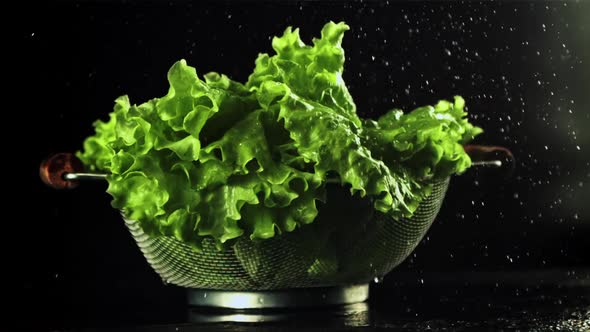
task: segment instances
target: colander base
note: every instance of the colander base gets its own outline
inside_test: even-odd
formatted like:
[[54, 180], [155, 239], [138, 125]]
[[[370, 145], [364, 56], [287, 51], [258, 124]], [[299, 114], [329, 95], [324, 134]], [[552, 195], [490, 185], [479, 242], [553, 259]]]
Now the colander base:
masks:
[[297, 288], [281, 290], [253, 291], [230, 291], [222, 290], [188, 289], [188, 304], [192, 306], [241, 309], [283, 308], [294, 307], [316, 307], [351, 304], [367, 301], [369, 294], [369, 284], [352, 285], [327, 287]]

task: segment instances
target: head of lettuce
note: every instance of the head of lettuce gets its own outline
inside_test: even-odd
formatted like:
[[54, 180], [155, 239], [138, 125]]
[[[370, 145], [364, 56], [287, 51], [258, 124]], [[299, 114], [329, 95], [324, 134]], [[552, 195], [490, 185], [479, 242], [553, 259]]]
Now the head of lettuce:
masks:
[[204, 238], [211, 238], [220, 247], [242, 237], [263, 240], [296, 230], [314, 222], [318, 213], [317, 202], [325, 200], [326, 183], [339, 183], [353, 194], [367, 199], [376, 211], [395, 219], [411, 216], [421, 202], [432, 190], [432, 181], [465, 171], [472, 163], [462, 146], [482, 131], [467, 121], [462, 97], [455, 97], [453, 102], [441, 101], [434, 106], [425, 106], [405, 114], [400, 110], [391, 110], [376, 121], [357, 117], [355, 105], [342, 78], [345, 56], [341, 44], [344, 32], [350, 28], [346, 24], [330, 22], [323, 27], [320, 38], [314, 39], [312, 46], [302, 43], [297, 29], [287, 28], [282, 36], [271, 40], [275, 55], [259, 54], [254, 69], [245, 85], [213, 72], [200, 77], [184, 60], [177, 61], [168, 72], [169, 90], [165, 96], [137, 105], [131, 104], [127, 96], [118, 97], [108, 122], [96, 121], [96, 135], [86, 138], [83, 151], [77, 154], [90, 170], [106, 172], [113, 206], [123, 211], [127, 218], [137, 221], [146, 234], [171, 236], [199, 249]]

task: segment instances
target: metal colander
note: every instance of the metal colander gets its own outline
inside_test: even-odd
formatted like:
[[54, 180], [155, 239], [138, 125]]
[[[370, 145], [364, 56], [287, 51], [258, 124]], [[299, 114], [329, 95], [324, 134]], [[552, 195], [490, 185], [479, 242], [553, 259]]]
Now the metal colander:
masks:
[[449, 184], [449, 179], [434, 183], [432, 193], [420, 205], [411, 219], [394, 220], [374, 210], [369, 200], [352, 197], [343, 187], [329, 187], [327, 204], [319, 207], [319, 215], [315, 221], [296, 230], [267, 240], [255, 241], [242, 237], [228, 249], [218, 250], [211, 239], [204, 240], [202, 251], [198, 252], [175, 238], [163, 236], [151, 237], [144, 233], [137, 222], [125, 219], [126, 224], [148, 262], [165, 282], [188, 288], [233, 291], [261, 291], [350, 285], [367, 283], [377, 277], [383, 276], [404, 260], [415, 248], [433, 222], [441, 206]]
[[[412, 218], [395, 220], [374, 210], [371, 199], [352, 196], [347, 188], [328, 182], [326, 203], [319, 203], [319, 213], [314, 222], [290, 232], [276, 235], [271, 239], [255, 241], [243, 236], [223, 250], [218, 250], [212, 239], [204, 240], [201, 251], [196, 251], [188, 245], [172, 237], [161, 236], [153, 237], [145, 234], [137, 221], [125, 220], [126, 225], [149, 263], [165, 282], [187, 288], [189, 305], [231, 308], [275, 308], [347, 304], [364, 301], [368, 298], [369, 282], [386, 274], [403, 261], [415, 248], [432, 224], [442, 205], [449, 183], [448, 179], [433, 182], [432, 192], [419, 206]], [[60, 153], [49, 157], [40, 164], [39, 174], [44, 183], [56, 189], [74, 188], [80, 181], [95, 180], [105, 181], [106, 174], [84, 173], [82, 164], [72, 153]], [[514, 169], [514, 158], [508, 149], [496, 146], [467, 145], [463, 148], [472, 157], [472, 166], [485, 166], [500, 167], [506, 163]]]

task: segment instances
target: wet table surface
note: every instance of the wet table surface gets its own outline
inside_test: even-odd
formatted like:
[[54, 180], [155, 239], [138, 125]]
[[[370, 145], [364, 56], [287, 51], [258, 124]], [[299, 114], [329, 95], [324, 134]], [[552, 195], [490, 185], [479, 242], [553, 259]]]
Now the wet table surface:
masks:
[[[33, 330], [70, 331], [247, 331], [325, 330], [460, 331], [499, 331], [503, 330], [540, 331], [590, 331], [590, 270], [586, 269], [554, 270], [490, 272], [402, 273], [390, 273], [383, 282], [371, 285], [369, 302], [338, 307], [306, 309], [239, 311], [187, 308], [180, 300], [154, 306], [139, 303], [79, 304], [65, 309], [52, 319], [32, 321], [22, 326]], [[184, 290], [176, 289], [180, 294]]]

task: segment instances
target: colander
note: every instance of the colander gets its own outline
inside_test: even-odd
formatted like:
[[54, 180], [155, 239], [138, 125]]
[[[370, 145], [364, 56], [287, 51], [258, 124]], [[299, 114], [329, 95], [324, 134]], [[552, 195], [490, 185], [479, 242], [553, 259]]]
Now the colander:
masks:
[[[123, 217], [125, 223], [147, 261], [165, 282], [187, 288], [189, 305], [237, 308], [257, 308], [346, 304], [365, 301], [368, 297], [368, 284], [373, 280], [378, 280], [402, 262], [416, 247], [434, 221], [442, 205], [450, 179], [433, 181], [433, 191], [420, 205], [411, 218], [395, 220], [373, 209], [371, 200], [351, 197], [347, 189], [337, 184], [328, 184], [326, 204], [318, 207], [319, 215], [313, 223], [270, 239], [255, 241], [243, 236], [229, 247], [220, 251], [211, 239], [205, 239], [201, 251], [196, 251], [186, 244], [172, 237], [162, 236], [153, 237], [146, 234], [137, 222]], [[45, 182], [54, 186], [71, 187], [75, 180], [105, 177], [86, 173], [75, 173], [79, 166], [71, 154], [58, 154], [41, 165], [41, 176]], [[488, 161], [474, 161], [475, 165], [500, 166], [501, 162], [497, 160]], [[489, 146], [476, 149], [478, 153], [491, 152]]]
[[[336, 186], [328, 189], [328, 205], [320, 207], [318, 218], [311, 224], [292, 232], [266, 240], [255, 242], [242, 236], [232, 247], [222, 251], [218, 250], [212, 240], [206, 239], [200, 252], [195, 251], [188, 245], [171, 237], [151, 237], [145, 234], [137, 222], [130, 220], [124, 221], [150, 265], [166, 282], [194, 290], [189, 298], [191, 305], [214, 305], [219, 302], [219, 290], [239, 292], [267, 291], [253, 295], [257, 302], [256, 307], [275, 306], [258, 300], [264, 293], [267, 299], [272, 293], [268, 291], [285, 289], [346, 287], [347, 293], [356, 293], [358, 298], [353, 301], [364, 301], [367, 295], [366, 286], [347, 287], [351, 285], [367, 285], [369, 281], [383, 276], [400, 263], [412, 252], [433, 222], [442, 204], [450, 181], [446, 179], [435, 183], [432, 194], [422, 202], [412, 218], [395, 220], [374, 211], [371, 205], [360, 199], [333, 198], [348, 195], [346, 189]], [[358, 219], [355, 229], [334, 227], [334, 232], [324, 230], [341, 222], [347, 225], [350, 218]], [[317, 231], [325, 236], [310, 245], [310, 236]], [[328, 302], [341, 302], [330, 296], [323, 299]], [[231, 300], [230, 306], [245, 305]], [[354, 299], [342, 298], [343, 303]]]

